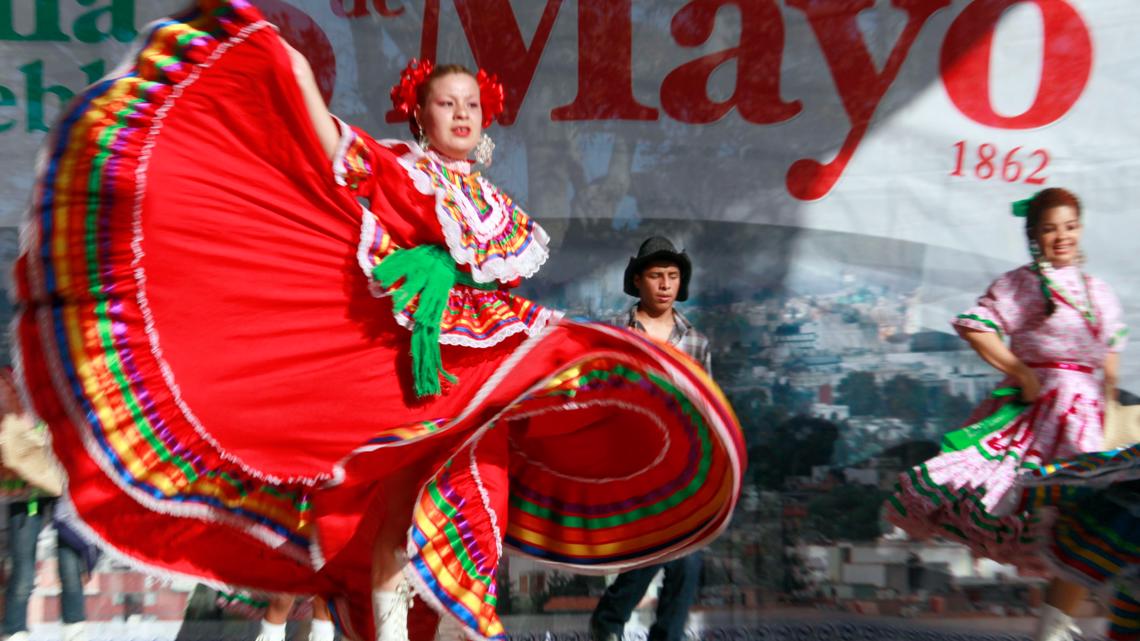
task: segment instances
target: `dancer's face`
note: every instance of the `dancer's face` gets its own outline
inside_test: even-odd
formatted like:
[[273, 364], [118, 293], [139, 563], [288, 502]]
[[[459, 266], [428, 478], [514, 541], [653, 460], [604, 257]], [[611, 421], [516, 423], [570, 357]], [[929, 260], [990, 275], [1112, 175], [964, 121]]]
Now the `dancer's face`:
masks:
[[671, 309], [676, 300], [681, 284], [681, 270], [675, 263], [664, 261], [651, 263], [643, 269], [641, 273], [634, 276], [634, 285], [638, 289], [641, 307], [646, 311], [656, 314], [665, 312]]
[[1077, 209], [1067, 205], [1063, 205], [1044, 210], [1036, 227], [1035, 237], [1042, 251], [1044, 258], [1056, 267], [1064, 267], [1075, 263], [1079, 256], [1079, 243], [1083, 227]]
[[434, 79], [430, 84], [424, 105], [420, 106], [416, 115], [417, 122], [421, 123], [431, 147], [441, 154], [453, 159], [466, 160], [479, 141], [482, 131], [481, 125], [483, 116], [480, 100], [480, 90], [475, 78], [465, 73], [452, 73]]

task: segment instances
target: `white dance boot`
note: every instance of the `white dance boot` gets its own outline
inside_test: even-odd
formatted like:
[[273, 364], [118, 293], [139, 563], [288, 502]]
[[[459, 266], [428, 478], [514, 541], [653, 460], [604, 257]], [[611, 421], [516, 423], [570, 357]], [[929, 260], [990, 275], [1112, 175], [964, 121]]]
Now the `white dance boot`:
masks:
[[270, 623], [263, 618], [260, 622], [260, 629], [255, 641], [285, 641], [286, 637], [286, 623], [276, 624]]
[[335, 629], [333, 623], [325, 620], [313, 619], [310, 628], [309, 641], [334, 641], [335, 637]]
[[377, 641], [409, 641], [407, 623], [407, 615], [411, 604], [412, 596], [409, 584], [403, 580], [395, 591], [375, 591], [373, 595], [374, 609], [377, 619]]
[[1074, 641], [1081, 631], [1071, 616], [1050, 605], [1043, 605], [1034, 639], [1036, 641]]

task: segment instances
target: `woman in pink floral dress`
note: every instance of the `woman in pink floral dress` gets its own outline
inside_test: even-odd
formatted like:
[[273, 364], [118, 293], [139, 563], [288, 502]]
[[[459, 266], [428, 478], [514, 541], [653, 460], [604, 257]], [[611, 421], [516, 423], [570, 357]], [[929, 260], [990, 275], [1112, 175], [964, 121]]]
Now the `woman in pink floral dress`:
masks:
[[[967, 426], [943, 437], [942, 454], [902, 474], [893, 496], [888, 500], [888, 519], [916, 538], [939, 536], [968, 545], [976, 554], [1031, 571], [1047, 571], [1042, 548], [1049, 535], [1043, 516], [1017, 510], [1021, 496], [1017, 475], [1061, 458], [1102, 450], [1105, 396], [1114, 393], [1119, 354], [1126, 334], [1119, 301], [1106, 283], [1085, 273], [1080, 264], [1081, 208], [1075, 194], [1053, 187], [1015, 205], [1015, 213], [1025, 216], [1032, 263], [1001, 275], [973, 307], [953, 321], [957, 331], [985, 361], [1007, 375], [992, 399], [978, 407]], [[1052, 581], [1038, 639], [1060, 640], [1072, 631], [1068, 614], [1086, 596], [1083, 588], [1061, 580]]]

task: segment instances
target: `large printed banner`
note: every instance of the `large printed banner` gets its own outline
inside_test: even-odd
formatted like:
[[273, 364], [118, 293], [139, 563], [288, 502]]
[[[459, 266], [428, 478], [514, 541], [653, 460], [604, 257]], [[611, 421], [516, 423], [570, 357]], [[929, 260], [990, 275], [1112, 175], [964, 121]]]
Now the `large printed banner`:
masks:
[[[336, 112], [382, 136], [406, 135], [406, 127], [391, 121], [387, 91], [410, 56], [464, 62], [497, 72], [508, 88], [503, 126], [496, 128], [499, 162], [491, 172], [558, 233], [572, 218], [629, 228], [644, 220], [706, 221], [854, 234], [844, 246], [857, 262], [889, 260], [894, 250], [861, 251], [861, 237], [915, 243], [932, 250], [923, 265], [931, 286], [979, 287], [986, 277], [1025, 258], [1022, 231], [1007, 215], [1007, 203], [1044, 186], [1065, 185], [1083, 196], [1089, 213], [1087, 246], [1091, 268], [1114, 283], [1127, 301], [1139, 298], [1128, 277], [1129, 240], [1140, 227], [1132, 194], [1139, 160], [1132, 151], [1140, 86], [1132, 35], [1140, 24], [1140, 6], [1130, 0], [691, 0], [295, 0], [262, 0], [259, 4], [310, 57]], [[121, 0], [8, 0], [0, 2], [0, 139], [3, 143], [0, 221], [16, 225], [31, 185], [34, 154], [62, 101], [112, 68], [147, 21], [180, 9], [184, 2]], [[800, 249], [791, 238], [777, 263], [792, 266]], [[939, 296], [932, 291], [924, 309], [932, 325]]]
[[[411, 56], [471, 64], [496, 72], [507, 86], [506, 112], [495, 134], [499, 160], [489, 172], [542, 220], [575, 259], [547, 279], [565, 284], [572, 309], [596, 290], [617, 292], [615, 272], [583, 271], [585, 264], [620, 263], [633, 241], [659, 221], [697, 256], [697, 292], [726, 288], [747, 300], [754, 289], [789, 288], [804, 294], [829, 285], [819, 279], [878, 277], [911, 284], [913, 323], [937, 330], [996, 274], [1026, 259], [1023, 231], [1008, 215], [1008, 203], [1045, 186], [1067, 186], [1083, 197], [1088, 215], [1086, 242], [1090, 269], [1116, 285], [1134, 325], [1140, 322], [1140, 283], [1130, 276], [1132, 241], [1140, 231], [1136, 194], [1140, 157], [1135, 152], [1140, 76], [1133, 35], [1140, 26], [1140, 5], [1130, 0], [576, 0], [260, 0], [263, 9], [310, 58], [335, 112], [383, 137], [408, 135], [389, 113], [388, 89]], [[0, 0], [0, 222], [16, 225], [31, 187], [34, 155], [62, 102], [115, 66], [145, 23], [181, 8], [185, 2], [168, 0]], [[590, 234], [628, 230], [608, 251]], [[1125, 361], [1126, 382], [1140, 371]]]
[[[1140, 287], [1130, 273], [1133, 238], [1140, 232], [1134, 184], [1140, 176], [1135, 146], [1140, 78], [1131, 35], [1140, 23], [1140, 5], [1130, 0], [689, 0], [450, 0], [260, 0], [264, 10], [310, 58], [335, 112], [383, 137], [408, 135], [389, 112], [388, 90], [409, 57], [455, 60], [494, 71], [506, 82], [507, 98], [492, 177], [515, 193], [567, 246], [563, 253], [597, 252], [598, 263], [632, 251], [627, 244], [607, 255], [596, 243], [576, 243], [571, 229], [648, 232], [649, 221], [675, 221], [667, 227], [697, 255], [698, 283], [748, 293], [749, 287], [773, 285], [811, 291], [826, 271], [844, 271], [843, 277], [903, 277], [913, 282], [919, 325], [938, 328], [994, 275], [1025, 258], [1024, 237], [1007, 204], [1045, 186], [1068, 186], [1082, 196], [1089, 214], [1085, 245], [1091, 268], [1117, 287], [1135, 325], [1140, 322]], [[35, 153], [62, 103], [115, 66], [146, 22], [184, 7], [181, 1], [0, 0], [0, 221], [16, 226], [30, 192]], [[546, 277], [591, 291], [579, 259], [576, 268]], [[618, 290], [612, 268], [604, 291]], [[697, 252], [702, 232], [711, 252]]]
[[[870, 338], [848, 338], [852, 318], [894, 348], [909, 337], [959, 347], [956, 342], [923, 338], [923, 332], [948, 332], [948, 320], [968, 306], [994, 276], [1028, 259], [1024, 231], [1008, 204], [1046, 186], [1068, 186], [1085, 203], [1088, 268], [1116, 287], [1131, 325], [1140, 325], [1140, 279], [1134, 278], [1134, 240], [1140, 236], [1140, 154], [1140, 66], [1133, 35], [1140, 26], [1140, 4], [1129, 0], [299, 0], [255, 0], [284, 35], [309, 57], [334, 112], [380, 137], [409, 137], [408, 128], [390, 110], [389, 90], [410, 57], [461, 62], [496, 73], [506, 84], [506, 112], [495, 128], [496, 163], [486, 172], [542, 221], [555, 239], [555, 257], [527, 292], [544, 302], [587, 316], [608, 316], [629, 301], [620, 293], [621, 269], [641, 238], [658, 231], [673, 236], [695, 258], [695, 307], [709, 316], [704, 327], [726, 351], [739, 344], [771, 347], [777, 329], [817, 337], [797, 344], [797, 356], [837, 360], [832, 378], [853, 368], [851, 360]], [[185, 8], [185, 0], [0, 0], [0, 225], [17, 226], [31, 190], [36, 152], [63, 102], [117, 65], [147, 23]], [[803, 364], [763, 354], [738, 373], [748, 386], [760, 367], [778, 379]], [[1124, 357], [1123, 387], [1140, 384], [1140, 360]], [[5, 254], [15, 252], [15, 233], [9, 233]], [[830, 402], [815, 386], [812, 401]]]
[[[383, 137], [407, 136], [406, 125], [393, 121], [387, 92], [410, 56], [478, 65], [498, 74], [507, 87], [506, 112], [495, 134], [498, 161], [489, 172], [544, 222], [567, 253], [594, 252], [594, 261], [573, 260], [548, 278], [568, 286], [566, 305], [574, 309], [591, 291], [618, 292], [616, 269], [585, 271], [586, 262], [619, 262], [655, 220], [697, 254], [699, 291], [728, 288], [747, 300], [750, 289], [819, 290], [821, 277], [903, 279], [912, 285], [914, 323], [937, 330], [995, 275], [1027, 257], [1022, 233], [1007, 204], [1046, 186], [1067, 186], [1082, 196], [1089, 214], [1085, 243], [1091, 269], [1118, 287], [1133, 324], [1140, 323], [1140, 287], [1130, 273], [1133, 239], [1140, 231], [1135, 185], [1140, 177], [1140, 157], [1135, 152], [1140, 75], [1133, 34], [1140, 25], [1140, 5], [1130, 0], [297, 0], [260, 0], [259, 5], [310, 58], [335, 112]], [[174, 0], [1, 0], [0, 10], [0, 221], [16, 226], [32, 183], [34, 155], [62, 102], [111, 69], [146, 23], [186, 5]], [[611, 249], [596, 241], [599, 230], [613, 237]], [[587, 312], [603, 303], [580, 303]]]

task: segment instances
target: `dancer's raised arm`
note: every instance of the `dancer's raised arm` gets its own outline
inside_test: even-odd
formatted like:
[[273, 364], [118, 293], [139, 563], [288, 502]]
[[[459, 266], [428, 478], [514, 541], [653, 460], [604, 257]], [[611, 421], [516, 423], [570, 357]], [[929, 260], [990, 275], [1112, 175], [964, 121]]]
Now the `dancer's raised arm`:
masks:
[[283, 40], [280, 41], [290, 56], [293, 71], [304, 100], [310, 119], [322, 148], [330, 160], [334, 157], [340, 135], [338, 128], [331, 115], [317, 86], [315, 78], [308, 60], [298, 51]]

